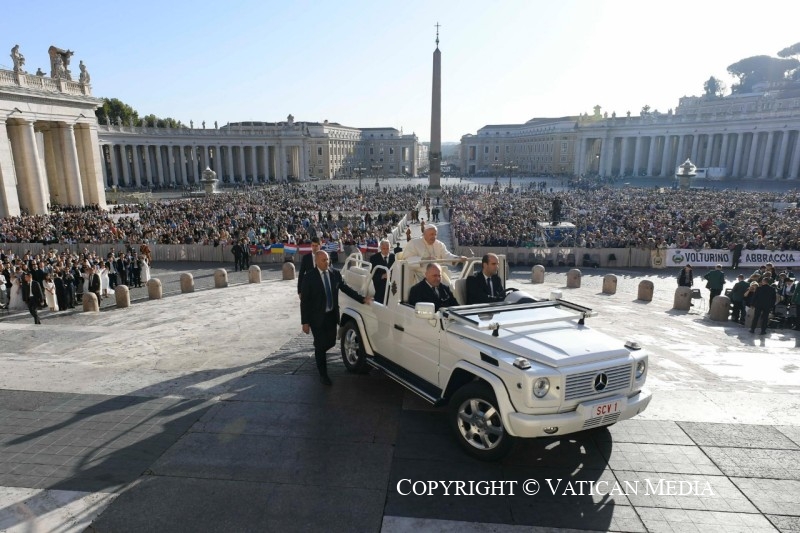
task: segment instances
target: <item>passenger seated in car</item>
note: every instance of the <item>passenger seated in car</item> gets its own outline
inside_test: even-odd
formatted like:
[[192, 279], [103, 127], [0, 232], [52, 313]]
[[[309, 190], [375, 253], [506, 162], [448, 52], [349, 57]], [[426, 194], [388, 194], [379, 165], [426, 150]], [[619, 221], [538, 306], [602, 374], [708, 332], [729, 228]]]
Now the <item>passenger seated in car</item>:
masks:
[[410, 288], [408, 303], [413, 307], [419, 302], [425, 302], [434, 303], [437, 312], [441, 307], [457, 306], [458, 304], [449, 287], [441, 283], [442, 275], [442, 271], [441, 266], [435, 263], [429, 263], [425, 271], [425, 278]]
[[497, 273], [499, 264], [499, 259], [497, 255], [490, 253], [482, 256], [482, 271], [478, 272], [471, 276], [467, 277], [466, 286], [467, 291], [466, 300], [468, 305], [486, 303], [500, 302], [504, 300], [505, 296], [505, 291], [501, 280]]

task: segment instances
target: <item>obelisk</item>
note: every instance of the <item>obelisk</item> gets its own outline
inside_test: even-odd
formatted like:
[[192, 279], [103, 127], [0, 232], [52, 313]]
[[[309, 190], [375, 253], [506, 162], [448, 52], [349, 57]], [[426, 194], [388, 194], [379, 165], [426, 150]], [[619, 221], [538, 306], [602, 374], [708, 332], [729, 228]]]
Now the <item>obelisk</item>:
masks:
[[433, 54], [432, 108], [431, 117], [431, 131], [429, 153], [429, 190], [439, 190], [441, 187], [440, 183], [441, 173], [441, 53], [438, 47], [439, 41], [439, 25], [437, 21], [436, 28], [436, 48]]

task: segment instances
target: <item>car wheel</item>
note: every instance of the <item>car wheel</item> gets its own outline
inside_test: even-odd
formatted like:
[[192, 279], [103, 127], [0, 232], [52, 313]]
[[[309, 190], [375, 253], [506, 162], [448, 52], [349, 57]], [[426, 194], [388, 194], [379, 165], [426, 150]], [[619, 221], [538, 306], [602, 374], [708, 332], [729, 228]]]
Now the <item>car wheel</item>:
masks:
[[514, 439], [505, 430], [493, 390], [487, 384], [480, 382], [471, 382], [457, 391], [451, 400], [451, 408], [450, 419], [456, 438], [467, 453], [478, 459], [488, 461], [501, 459], [512, 449]]
[[366, 353], [364, 352], [359, 330], [357, 325], [352, 321], [348, 321], [343, 327], [341, 338], [341, 350], [343, 362], [348, 371], [352, 373], [363, 374], [368, 372], [369, 368], [366, 361]]

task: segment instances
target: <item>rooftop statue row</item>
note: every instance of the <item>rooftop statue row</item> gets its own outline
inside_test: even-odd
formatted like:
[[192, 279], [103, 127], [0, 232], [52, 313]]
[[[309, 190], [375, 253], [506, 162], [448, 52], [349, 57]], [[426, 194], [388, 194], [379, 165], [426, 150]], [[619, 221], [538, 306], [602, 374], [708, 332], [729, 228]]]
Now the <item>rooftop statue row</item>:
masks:
[[[51, 71], [50, 76], [54, 79], [64, 79], [72, 82], [72, 74], [69, 68], [71, 58], [75, 53], [70, 50], [65, 50], [52, 46], [47, 50], [50, 58]], [[17, 43], [11, 50], [11, 55], [13, 66], [13, 71], [18, 74], [27, 74], [24, 69], [25, 61], [25, 57], [19, 50], [19, 46]], [[79, 65], [80, 69], [79, 82], [85, 84], [90, 84], [90, 76], [82, 60]], [[43, 77], [45, 73], [39, 68], [36, 73], [37, 76]]]

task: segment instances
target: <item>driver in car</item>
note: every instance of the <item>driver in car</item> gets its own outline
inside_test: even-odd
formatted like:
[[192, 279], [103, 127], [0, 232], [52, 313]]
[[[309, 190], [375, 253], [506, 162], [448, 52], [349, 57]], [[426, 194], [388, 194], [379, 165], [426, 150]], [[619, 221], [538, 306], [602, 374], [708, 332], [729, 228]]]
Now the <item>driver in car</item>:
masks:
[[504, 300], [506, 294], [501, 280], [497, 273], [499, 265], [499, 257], [491, 252], [482, 257], [482, 271], [476, 273], [468, 277], [466, 283], [466, 294], [467, 305], [500, 302]]

